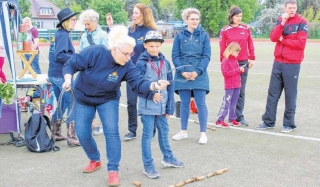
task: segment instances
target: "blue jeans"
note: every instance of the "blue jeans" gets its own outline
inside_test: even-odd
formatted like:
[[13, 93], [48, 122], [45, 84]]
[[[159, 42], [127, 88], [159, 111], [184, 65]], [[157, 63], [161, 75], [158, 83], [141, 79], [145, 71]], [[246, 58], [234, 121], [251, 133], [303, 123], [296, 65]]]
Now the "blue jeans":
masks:
[[[71, 95], [70, 90], [69, 92], [65, 92], [62, 98], [61, 105], [61, 110], [63, 111], [60, 111], [60, 105], [56, 110], [53, 116], [52, 120], [53, 122], [58, 119], [62, 119], [63, 114], [67, 111], [67, 115], [69, 116], [66, 121], [67, 127], [74, 119], [73, 113], [74, 112], [70, 111], [71, 107]], [[62, 90], [62, 85], [64, 82], [64, 78], [56, 77], [48, 77], [48, 78], [52, 85], [56, 99], [57, 103], [60, 95], [63, 89]], [[73, 84], [73, 79], [72, 81], [72, 86]], [[70, 116], [68, 115], [70, 114]], [[71, 112], [71, 115], [70, 113]]]
[[[35, 74], [41, 74], [41, 70], [39, 64], [39, 54], [36, 54], [31, 64], [32, 69], [37, 73]], [[31, 56], [31, 54], [25, 54], [26, 61], [27, 60], [29, 60]], [[24, 69], [24, 64], [22, 65], [23, 67]]]
[[137, 95], [136, 93], [132, 91], [132, 87], [127, 83], [126, 82], [127, 98], [127, 103], [128, 121], [128, 130], [133, 133], [136, 134], [137, 126]]
[[119, 164], [121, 157], [121, 144], [120, 140], [118, 124], [119, 106], [119, 100], [112, 100], [105, 103], [96, 106], [86, 105], [81, 104], [76, 101], [75, 110], [75, 127], [76, 131], [79, 141], [87, 156], [91, 160], [96, 161], [100, 161], [100, 154], [98, 150], [97, 145], [92, 135], [92, 130], [91, 126], [97, 109], [103, 128], [106, 144], [106, 150], [108, 163], [107, 166], [108, 171], [119, 171]]
[[170, 162], [175, 159], [173, 156], [170, 146], [168, 138], [169, 130], [169, 126], [167, 120], [166, 115], [142, 115], [141, 117], [141, 121], [143, 124], [143, 131], [141, 144], [142, 150], [142, 158], [145, 170], [146, 169], [153, 169], [154, 165], [151, 150], [151, 142], [153, 137], [154, 129], [155, 125], [158, 130], [158, 140], [161, 152], [162, 152], [164, 161]]
[[198, 117], [200, 125], [200, 132], [206, 132], [207, 121], [208, 117], [208, 112], [206, 104], [206, 91], [204, 90], [200, 90], [197, 89], [193, 90], [179, 90], [179, 94], [181, 101], [180, 112], [181, 130], [187, 130], [189, 116], [190, 114], [190, 106], [191, 92], [195, 93], [194, 94], [194, 98], [198, 111]]

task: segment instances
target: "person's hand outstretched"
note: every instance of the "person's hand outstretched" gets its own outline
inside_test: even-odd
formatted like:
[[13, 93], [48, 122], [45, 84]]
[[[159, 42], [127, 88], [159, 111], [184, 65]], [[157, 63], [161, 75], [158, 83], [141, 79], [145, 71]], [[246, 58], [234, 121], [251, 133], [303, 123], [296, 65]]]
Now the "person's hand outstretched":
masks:
[[157, 90], [162, 90], [166, 89], [167, 86], [170, 85], [170, 82], [166, 80], [158, 80], [155, 84], [156, 91]]
[[106, 22], [109, 28], [111, 28], [113, 25], [113, 19], [111, 13], [107, 13], [106, 16]]

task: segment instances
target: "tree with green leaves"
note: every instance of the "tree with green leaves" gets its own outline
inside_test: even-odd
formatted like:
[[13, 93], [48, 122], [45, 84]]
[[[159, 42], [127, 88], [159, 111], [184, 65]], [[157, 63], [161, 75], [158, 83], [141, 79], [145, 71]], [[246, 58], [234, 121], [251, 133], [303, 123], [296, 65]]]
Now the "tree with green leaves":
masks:
[[20, 15], [23, 19], [25, 17], [29, 17], [33, 16], [31, 14], [31, 9], [30, 11], [31, 5], [31, 4], [29, 0], [20, 0], [18, 1], [19, 5], [19, 9]]
[[264, 5], [267, 9], [271, 9], [274, 8], [279, 4], [283, 4], [284, 2], [284, 0], [266, 0]]
[[75, 2], [77, 1], [72, 1], [69, 6], [70, 9], [74, 12], [82, 12], [83, 10], [81, 5], [77, 3]]
[[273, 27], [274, 27], [279, 16], [283, 13], [284, 13], [284, 6], [282, 2], [281, 4], [277, 4], [272, 8], [266, 8], [262, 10], [261, 11], [261, 16], [258, 17], [258, 21], [260, 22], [262, 26], [262, 30], [266, 31], [268, 34]]
[[156, 11], [157, 12], [153, 12], [157, 14], [156, 15], [158, 18], [161, 13], [161, 10], [159, 0], [153, 0], [152, 3]]
[[[160, 0], [159, 3], [160, 8], [161, 10], [168, 9], [166, 10], [169, 14], [173, 14], [177, 8], [175, 2], [175, 0]], [[164, 14], [162, 11], [161, 14]]]
[[156, 22], [158, 19], [159, 21], [158, 10], [154, 5], [153, 3], [149, 4], [148, 7], [152, 10], [153, 16]]
[[134, 7], [138, 2], [139, 4], [138, 0], [127, 0], [124, 7], [125, 10], [128, 14], [128, 19], [131, 20], [132, 15]]
[[166, 22], [169, 22], [170, 16], [170, 14], [167, 8], [163, 8], [165, 9], [162, 9], [162, 16], [161, 14], [160, 19]]
[[75, 4], [80, 5], [83, 11], [84, 10], [88, 9], [88, 4], [92, 1], [90, 0], [76, 0], [72, 2], [75, 2]]
[[68, 7], [67, 4], [68, 2], [65, 0], [50, 0], [51, 2], [59, 8], [62, 9]]
[[139, 0], [139, 3], [147, 5], [151, 4], [153, 2], [150, 0]]
[[102, 25], [106, 25], [106, 19], [105, 15], [108, 13], [111, 13], [114, 21], [114, 24], [127, 24], [128, 18], [127, 20], [128, 14], [124, 9], [124, 2], [121, 0], [114, 0], [110, 1], [100, 0], [90, 0], [92, 1], [88, 4], [88, 8], [92, 8], [93, 10], [97, 11], [100, 16], [99, 20], [99, 24]]

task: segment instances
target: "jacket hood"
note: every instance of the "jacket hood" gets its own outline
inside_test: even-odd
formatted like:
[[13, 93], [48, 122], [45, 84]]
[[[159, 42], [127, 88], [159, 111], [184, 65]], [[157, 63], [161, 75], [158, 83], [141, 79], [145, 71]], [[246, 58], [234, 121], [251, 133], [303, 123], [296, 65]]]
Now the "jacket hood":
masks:
[[202, 26], [199, 24], [197, 28], [195, 29], [193, 33], [192, 33], [189, 31], [188, 31], [187, 27], [189, 26], [186, 25], [182, 27], [182, 32], [183, 30], [184, 35], [190, 36], [191, 34], [195, 35], [199, 35], [201, 32], [205, 32]]
[[228, 59], [231, 60], [236, 60], [236, 57], [234, 55], [230, 55]]

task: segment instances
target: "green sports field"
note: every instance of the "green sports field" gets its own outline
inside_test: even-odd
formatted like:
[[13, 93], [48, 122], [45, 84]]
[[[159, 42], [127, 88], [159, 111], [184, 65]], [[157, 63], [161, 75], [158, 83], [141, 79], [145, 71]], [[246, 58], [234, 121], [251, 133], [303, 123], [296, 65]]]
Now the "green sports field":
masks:
[[[188, 187], [218, 187], [222, 186], [233, 187], [277, 187], [281, 186], [290, 187], [308, 186], [313, 187], [320, 186], [320, 148], [320, 124], [319, 120], [320, 114], [320, 53], [319, 48], [320, 42], [308, 42], [305, 52], [305, 58], [301, 66], [299, 81], [297, 107], [295, 118], [297, 128], [289, 134], [280, 133], [284, 109], [284, 98], [279, 99], [277, 122], [275, 129], [264, 131], [253, 130], [255, 126], [261, 123], [261, 117], [264, 112], [269, 81], [272, 66], [274, 43], [266, 41], [255, 41], [256, 60], [254, 67], [250, 69], [246, 90], [246, 102], [244, 114], [250, 126], [235, 128], [210, 130], [207, 132], [208, 138], [208, 145], [198, 145], [199, 127], [193, 120], [197, 120], [197, 115], [190, 115], [190, 121], [188, 131], [189, 138], [178, 141], [172, 141], [171, 137], [180, 130], [180, 121], [173, 116], [169, 119], [170, 129], [169, 137], [172, 150], [175, 156], [185, 163], [185, 167], [180, 169], [172, 168], [163, 168], [160, 162], [163, 158], [158, 146], [157, 137], [152, 141], [153, 156], [156, 168], [160, 175], [160, 179], [150, 179], [142, 174], [143, 167], [141, 155], [141, 141], [142, 125], [139, 118], [137, 139], [128, 142], [122, 141], [122, 157], [120, 165], [120, 178], [121, 186], [126, 187], [134, 186], [133, 181], [141, 181], [143, 187], [165, 187], [196, 176], [203, 176], [218, 169], [229, 168], [229, 171], [221, 175], [184, 185]], [[105, 140], [103, 136], [95, 136], [101, 155], [101, 160], [104, 165], [101, 170], [88, 174], [82, 173], [82, 168], [87, 165], [89, 161], [81, 147], [69, 148], [66, 142], [59, 142], [55, 144], [61, 148], [60, 152], [54, 152], [38, 154], [29, 152], [25, 147], [17, 148], [12, 145], [0, 146], [0, 186], [34, 186], [38, 187], [47, 186], [72, 186], [76, 187], [97, 186], [106, 186], [106, 171]], [[223, 85], [223, 79], [220, 69], [218, 42], [211, 42], [212, 54], [208, 70], [210, 78], [210, 92], [207, 96], [207, 104], [209, 112], [209, 126], [214, 123], [224, 94]], [[119, 127], [121, 140], [127, 132], [127, 120], [125, 87], [123, 83], [119, 120]], [[47, 73], [48, 65], [47, 57], [48, 51], [48, 46], [42, 46], [40, 57], [42, 71]], [[162, 50], [167, 59], [171, 60], [171, 52], [172, 44], [164, 42]], [[22, 112], [21, 125], [27, 120], [30, 114]], [[0, 142], [4, 142], [8, 139], [8, 135], [2, 134], [0, 138]], [[20, 63], [16, 56], [17, 73], [21, 72]], [[4, 68], [6, 75], [10, 77], [8, 64], [6, 63]], [[19, 96], [23, 95], [24, 90], [19, 90]], [[65, 128], [62, 135], [66, 135]], [[176, 94], [175, 99], [180, 100]]]

